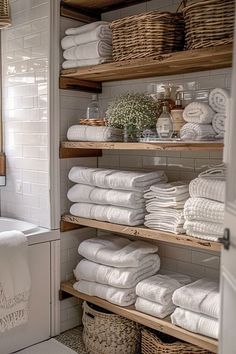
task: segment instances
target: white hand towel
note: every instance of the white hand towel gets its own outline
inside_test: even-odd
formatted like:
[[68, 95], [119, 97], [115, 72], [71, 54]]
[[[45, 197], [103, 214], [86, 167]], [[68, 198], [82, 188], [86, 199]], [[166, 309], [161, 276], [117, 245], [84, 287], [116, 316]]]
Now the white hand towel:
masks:
[[68, 35], [75, 35], [85, 33], [85, 32], [88, 33], [95, 30], [97, 28], [101, 26], [106, 26], [110, 25], [110, 23], [106, 21], [95, 21], [97, 22], [92, 22], [92, 23], [77, 27], [73, 28], [70, 28], [66, 29], [65, 34]]
[[[189, 197], [189, 192], [185, 194], [179, 195], [175, 197], [166, 197], [162, 198], [158, 197], [155, 197], [146, 201], [146, 208], [148, 212], [155, 212], [158, 208], [158, 211], [161, 207], [162, 209], [166, 208], [166, 209], [170, 208], [177, 209], [183, 209], [185, 204], [185, 203]], [[144, 197], [150, 196], [152, 192], [148, 192], [144, 194]]]
[[219, 335], [219, 322], [217, 319], [206, 316], [202, 314], [197, 313], [180, 308], [176, 308], [174, 312], [171, 316], [171, 320], [173, 324], [181, 327], [189, 331], [210, 337], [217, 339]]
[[229, 91], [226, 90], [221, 88], [216, 88], [212, 90], [209, 95], [209, 103], [213, 110], [220, 113], [225, 113], [226, 111], [227, 104], [229, 99]]
[[151, 277], [143, 280], [138, 283], [136, 287], [136, 294], [141, 297], [153, 302], [158, 303], [165, 306], [171, 304], [172, 304], [172, 296], [175, 290], [191, 282], [191, 278], [186, 275], [178, 273], [171, 273], [169, 274], [158, 274]]
[[176, 290], [175, 291], [172, 298], [173, 302], [175, 305], [188, 310], [206, 315], [210, 317], [219, 318], [220, 312], [220, 302], [219, 283], [209, 279], [204, 278], [196, 281], [192, 283], [186, 285]]
[[112, 32], [109, 26], [110, 25], [101, 25], [92, 30], [84, 32], [79, 34], [69, 35], [68, 35], [62, 39], [61, 44], [63, 50], [79, 45], [86, 43], [93, 42], [98, 40], [102, 40], [106, 42], [111, 45], [112, 45]]
[[123, 171], [107, 169], [96, 168], [78, 167], [72, 167], [69, 173], [69, 178], [72, 182], [77, 183], [86, 184], [103, 188], [108, 188], [122, 190], [134, 190], [143, 191], [148, 189], [151, 185], [167, 179], [164, 171], [147, 172]]
[[143, 241], [131, 241], [127, 239], [112, 235], [103, 236], [98, 238], [93, 238], [85, 240], [81, 242], [78, 249], [78, 253], [85, 258], [91, 261], [109, 266], [125, 268], [128, 267], [142, 267], [142, 265], [148, 262], [156, 259], [157, 246], [151, 244]]
[[189, 188], [189, 192], [191, 197], [197, 197], [209, 199], [214, 200], [220, 202], [224, 202], [225, 198], [225, 180], [201, 178], [202, 177], [194, 179], [190, 183]]
[[213, 118], [212, 122], [212, 126], [214, 130], [218, 135], [223, 137], [224, 136], [225, 128], [226, 115], [223, 113], [216, 113]]
[[[179, 213], [177, 214], [171, 214], [171, 209], [166, 208], [163, 213], [155, 212], [153, 212], [145, 216], [145, 220], [144, 225], [149, 228], [175, 233], [176, 234], [185, 233], [185, 231], [183, 227], [184, 223], [184, 221], [183, 210], [179, 211], [180, 210], [174, 210], [173, 208], [172, 212], [174, 212]], [[167, 212], [167, 211], [169, 211], [169, 216]]]
[[169, 315], [174, 311], [176, 307], [171, 303], [167, 305], [164, 305], [154, 302], [148, 300], [140, 297], [137, 297], [135, 304], [135, 308], [139, 311], [161, 319], [164, 318]]
[[123, 139], [123, 130], [111, 127], [102, 126], [98, 126], [76, 125], [72, 125], [68, 130], [67, 135], [67, 139], [70, 141], [122, 141]]
[[192, 221], [186, 220], [183, 226], [185, 230], [187, 235], [192, 236], [199, 238], [205, 239], [211, 241], [218, 241], [219, 237], [223, 237], [224, 229], [223, 224], [211, 222], [203, 221]]
[[136, 298], [135, 289], [133, 288], [125, 289], [121, 289], [114, 287], [93, 282], [86, 281], [82, 280], [81, 280], [73, 284], [74, 289], [90, 296], [95, 296], [103, 299], [114, 304], [124, 307], [129, 306], [135, 303]]
[[[150, 186], [149, 192], [154, 192], [151, 194], [151, 198], [153, 198], [153, 196], [168, 197], [175, 197], [180, 196], [184, 194], [188, 193], [188, 183], [187, 183], [183, 181], [174, 181], [176, 182], [166, 183], [161, 183], [154, 185]], [[147, 194], [147, 199], [148, 197], [147, 191]]]
[[68, 69], [73, 68], [90, 66], [102, 64], [111, 62], [113, 60], [110, 58], [105, 58], [99, 57], [97, 58], [90, 59], [72, 60], [65, 60], [62, 64], [62, 68], [64, 69]]
[[184, 216], [186, 220], [204, 221], [220, 223], [223, 223], [224, 217], [224, 203], [218, 202], [203, 198], [189, 198], [186, 202], [184, 208]]
[[144, 263], [139, 267], [134, 267], [122, 268], [107, 266], [92, 262], [88, 260], [84, 259], [79, 262], [74, 271], [74, 274], [77, 280], [85, 280], [99, 283], [120, 288], [128, 288], [135, 287], [138, 282], [152, 275], [156, 274], [160, 267], [160, 258], [156, 253], [151, 259]]
[[137, 209], [144, 208], [145, 204], [142, 192], [117, 190], [107, 189], [81, 184], [77, 184], [70, 188], [67, 194], [68, 199], [72, 202], [93, 203], [102, 205], [106, 204], [116, 206], [129, 208], [133, 209]]
[[141, 225], [144, 223], [145, 212], [145, 208], [135, 209], [121, 207], [109, 205], [99, 205], [87, 203], [76, 203], [71, 206], [70, 211], [72, 215], [84, 218], [93, 219], [100, 221], [103, 221], [118, 224], [130, 226], [134, 226]]
[[188, 140], [192, 141], [197, 140], [211, 140], [215, 138], [216, 134], [211, 124], [203, 124], [191, 123], [187, 123], [181, 128], [180, 133], [180, 138], [183, 140]]
[[218, 179], [225, 181], [226, 179], [226, 174], [227, 170], [225, 165], [224, 164], [221, 164], [213, 166], [206, 170], [202, 172], [198, 175], [198, 177], [215, 180], [215, 179], [219, 180]]
[[4, 332], [4, 331], [25, 323], [28, 321], [28, 303], [30, 292], [31, 283], [30, 274], [28, 263], [28, 248], [27, 239], [24, 234], [18, 231], [0, 232], [0, 332]]
[[210, 106], [205, 103], [197, 102], [192, 102], [186, 106], [183, 112], [183, 117], [185, 121], [190, 123], [207, 124], [211, 123], [214, 115], [214, 111], [212, 110]]
[[83, 44], [82, 44], [68, 49], [63, 52], [63, 57], [67, 60], [72, 60], [76, 59], [80, 60], [85, 59], [93, 59], [99, 57], [113, 58], [112, 57], [112, 46], [101, 40], [100, 40], [92, 42]]

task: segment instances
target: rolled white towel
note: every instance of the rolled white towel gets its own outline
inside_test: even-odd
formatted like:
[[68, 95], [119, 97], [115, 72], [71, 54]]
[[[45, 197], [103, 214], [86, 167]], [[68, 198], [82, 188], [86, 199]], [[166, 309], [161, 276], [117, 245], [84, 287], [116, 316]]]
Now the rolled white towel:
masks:
[[67, 134], [67, 139], [70, 141], [122, 141], [123, 139], [123, 130], [111, 127], [101, 126], [76, 125], [73, 125], [68, 129]]
[[226, 184], [224, 180], [216, 179], [214, 177], [214, 173], [208, 172], [210, 173], [208, 174], [213, 176], [213, 178], [204, 178], [200, 177], [196, 178], [190, 182], [189, 187], [189, 192], [191, 197], [198, 197], [205, 198], [221, 202], [224, 202], [225, 198], [225, 190]]
[[198, 177], [206, 179], [217, 180], [221, 180], [225, 181], [226, 179], [226, 175], [227, 169], [223, 162], [222, 164], [215, 165], [204, 171], [199, 174]]
[[183, 112], [183, 117], [186, 122], [192, 123], [203, 124], [207, 124], [211, 123], [214, 115], [214, 112], [208, 104], [199, 102], [192, 102], [186, 106]]
[[180, 133], [180, 138], [183, 140], [207, 140], [214, 139], [216, 135], [215, 131], [213, 129], [211, 124], [203, 124], [191, 123], [187, 123], [181, 128]]
[[187, 235], [207, 240], [212, 241], [218, 241], [219, 237], [223, 237], [224, 231], [223, 223], [219, 223], [203, 221], [192, 221], [186, 220], [183, 226], [185, 230]]
[[73, 284], [73, 288], [78, 291], [88, 295], [91, 296], [96, 296], [114, 304], [124, 307], [127, 306], [134, 304], [136, 299], [135, 288], [123, 289], [113, 287], [106, 285], [93, 282], [85, 281], [86, 280], [81, 280]]
[[205, 221], [220, 223], [223, 223], [224, 217], [224, 203], [214, 201], [204, 198], [189, 198], [186, 202], [184, 208], [184, 216], [186, 220]]
[[62, 67], [63, 69], [67, 69], [79, 67], [84, 67], [88, 66], [97, 65], [110, 62], [113, 60], [110, 58], [104, 58], [100, 57], [98, 58], [90, 59], [72, 60], [67, 60], [62, 63]]
[[101, 40], [83, 44], [68, 49], [63, 52], [63, 57], [67, 60], [74, 60], [79, 59], [77, 60], [86, 59], [93, 59], [99, 57], [111, 59], [112, 57], [112, 46]]
[[209, 95], [209, 104], [214, 111], [225, 114], [227, 105], [230, 96], [228, 90], [220, 88], [216, 88], [212, 90]]
[[225, 130], [225, 125], [226, 117], [225, 113], [216, 113], [213, 118], [212, 122], [212, 126], [214, 130], [217, 134], [223, 138]]
[[167, 305], [163, 305], [140, 297], [137, 297], [135, 304], [135, 308], [139, 311], [150, 315], [159, 318], [164, 318], [169, 315], [174, 311], [176, 307], [171, 303]]
[[73, 28], [70, 28], [66, 29], [65, 34], [68, 35], [75, 35], [93, 31], [97, 28], [101, 26], [109, 26], [110, 24], [109, 22], [105, 21], [97, 21], [85, 25]]
[[148, 257], [147, 262], [145, 262], [139, 267], [128, 267], [126, 268], [114, 267], [103, 265], [84, 259], [80, 261], [74, 270], [74, 274], [77, 280], [85, 280], [99, 283], [120, 288], [128, 288], [135, 287], [138, 282], [153, 275], [157, 273], [160, 267], [160, 258], [156, 253], [152, 258]]

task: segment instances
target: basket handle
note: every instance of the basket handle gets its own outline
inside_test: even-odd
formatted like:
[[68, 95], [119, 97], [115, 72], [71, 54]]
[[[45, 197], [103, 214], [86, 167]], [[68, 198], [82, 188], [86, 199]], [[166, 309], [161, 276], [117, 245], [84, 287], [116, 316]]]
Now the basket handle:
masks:
[[95, 316], [90, 313], [86, 312], [85, 311], [85, 315], [86, 315], [91, 318], [94, 319]]
[[187, 0], [181, 0], [181, 1], [176, 11], [176, 13], [181, 12], [184, 7], [186, 7], [187, 3]]

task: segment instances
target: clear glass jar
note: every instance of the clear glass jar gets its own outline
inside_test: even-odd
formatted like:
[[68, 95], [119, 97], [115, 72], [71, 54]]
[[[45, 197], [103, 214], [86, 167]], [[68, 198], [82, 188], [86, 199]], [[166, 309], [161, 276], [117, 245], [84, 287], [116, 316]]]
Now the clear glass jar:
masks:
[[167, 101], [164, 101], [163, 103], [162, 112], [158, 119], [157, 118], [156, 128], [159, 138], [164, 139], [168, 139], [172, 137], [173, 131], [173, 123], [171, 115], [169, 111], [169, 105]]
[[102, 110], [101, 108], [96, 94], [95, 93], [92, 97], [91, 101], [87, 107], [87, 115], [86, 113], [87, 119], [93, 119], [102, 120]]

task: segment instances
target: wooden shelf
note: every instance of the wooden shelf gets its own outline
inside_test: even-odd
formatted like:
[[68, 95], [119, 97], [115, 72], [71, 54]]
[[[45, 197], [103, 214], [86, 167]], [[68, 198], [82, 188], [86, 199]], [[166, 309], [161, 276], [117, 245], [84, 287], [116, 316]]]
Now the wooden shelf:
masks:
[[193, 333], [172, 324], [169, 317], [165, 319], [159, 319], [143, 313], [136, 311], [132, 306], [126, 307], [121, 307], [108, 302], [102, 299], [84, 294], [75, 290], [72, 282], [63, 282], [61, 285], [61, 291], [70, 294], [75, 297], [92, 303], [128, 319], [136, 322], [151, 328], [173, 336], [184, 341], [188, 342], [215, 353], [217, 353], [218, 342], [214, 339]]
[[176, 245], [180, 245], [212, 251], [220, 252], [221, 248], [221, 244], [217, 242], [212, 242], [205, 240], [185, 235], [178, 235], [171, 233], [147, 228], [143, 226], [137, 226], [135, 227], [109, 223], [95, 220], [91, 219], [81, 218], [67, 214], [62, 216], [61, 222], [62, 232], [64, 227], [64, 222], [66, 222], [68, 228], [68, 223], [70, 223], [82, 226], [90, 227], [123, 234], [130, 236], [152, 240], [171, 243]]
[[103, 64], [81, 68], [66, 69], [61, 71], [61, 76], [64, 77], [97, 82], [120, 80], [135, 79], [157, 76], [181, 74], [200, 71], [217, 69], [229, 67], [232, 65], [232, 45], [221, 46], [208, 48], [177, 52], [169, 54], [160, 55], [156, 58], [150, 58], [140, 59]]

